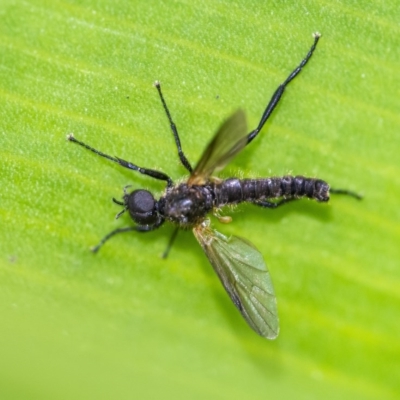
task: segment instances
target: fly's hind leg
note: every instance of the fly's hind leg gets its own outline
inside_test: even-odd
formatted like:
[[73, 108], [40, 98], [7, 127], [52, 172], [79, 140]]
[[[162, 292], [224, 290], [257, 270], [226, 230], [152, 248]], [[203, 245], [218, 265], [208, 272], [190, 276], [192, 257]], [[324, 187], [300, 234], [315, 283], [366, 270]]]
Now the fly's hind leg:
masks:
[[258, 206], [266, 208], [270, 208], [274, 209], [278, 207], [293, 201], [295, 200], [299, 200], [299, 198], [295, 197], [288, 197], [276, 202], [271, 202], [263, 200], [264, 201], [256, 201], [252, 203]]
[[318, 33], [314, 33], [314, 42], [306, 56], [297, 67], [293, 70], [282, 84], [278, 87], [273, 95], [270, 100], [264, 112], [258, 125], [253, 131], [248, 134], [248, 139], [247, 144], [249, 144], [259, 133], [270, 116], [280, 100], [285, 90], [287, 85], [300, 73], [312, 56], [321, 35]]
[[352, 197], [358, 200], [362, 200], [363, 196], [353, 191], [352, 191], [345, 189], [338, 189], [330, 188], [330, 193], [335, 194], [347, 195]]
[[[266, 208], [269, 208], [274, 209], [278, 207], [293, 201], [301, 199], [301, 197], [288, 197], [276, 202], [265, 201], [265, 200], [252, 202], [252, 204]], [[331, 194], [338, 194], [350, 196], [358, 200], [362, 200], [363, 197], [357, 193], [349, 190], [343, 189], [336, 189], [330, 188], [330, 190], [329, 190]]]

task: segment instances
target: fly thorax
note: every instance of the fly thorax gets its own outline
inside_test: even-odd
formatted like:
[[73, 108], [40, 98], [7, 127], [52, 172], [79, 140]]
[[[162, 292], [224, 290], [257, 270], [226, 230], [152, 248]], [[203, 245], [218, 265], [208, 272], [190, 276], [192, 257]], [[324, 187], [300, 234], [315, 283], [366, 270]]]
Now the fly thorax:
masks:
[[164, 205], [163, 210], [164, 217], [170, 221], [179, 225], [183, 228], [190, 228], [203, 220], [208, 212], [212, 211], [213, 205], [213, 198], [211, 189], [207, 186], [189, 186], [186, 184], [182, 184], [168, 190], [163, 198]]

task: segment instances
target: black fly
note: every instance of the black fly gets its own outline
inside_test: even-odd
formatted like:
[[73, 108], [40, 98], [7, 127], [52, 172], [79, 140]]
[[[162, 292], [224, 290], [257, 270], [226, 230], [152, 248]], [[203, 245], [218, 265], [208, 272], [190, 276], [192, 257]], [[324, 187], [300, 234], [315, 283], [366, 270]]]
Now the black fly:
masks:
[[218, 210], [226, 205], [248, 202], [261, 207], [275, 208], [293, 200], [305, 197], [322, 202], [329, 201], [329, 192], [346, 194], [359, 198], [357, 194], [344, 190], [332, 190], [324, 180], [299, 176], [291, 176], [251, 179], [232, 178], [221, 180], [211, 175], [216, 172], [221, 171], [239, 152], [257, 136], [279, 101], [286, 87], [300, 72], [311, 57], [321, 35], [316, 32], [314, 42], [307, 55], [299, 65], [277, 89], [268, 104], [256, 129], [248, 133], [245, 115], [241, 109], [237, 111], [223, 123], [205, 150], [197, 165], [193, 168], [183, 152], [177, 130], [163, 96], [159, 82], [155, 83], [164, 109], [168, 118], [177, 148], [180, 161], [190, 174], [187, 182], [175, 185], [169, 176], [159, 171], [140, 167], [123, 159], [105, 154], [76, 139], [72, 134], [68, 135], [68, 139], [122, 166], [159, 180], [165, 181], [167, 186], [163, 195], [157, 201], [149, 191], [140, 189], [128, 192], [125, 187], [122, 201], [112, 200], [123, 207], [117, 218], [127, 210], [136, 225], [117, 229], [105, 236], [93, 250], [95, 252], [109, 239], [117, 233], [130, 231], [147, 232], [157, 229], [167, 220], [177, 226], [168, 245], [167, 252], [171, 246], [179, 228], [192, 230], [218, 276], [233, 302], [252, 329], [265, 338], [272, 339], [277, 337], [279, 330], [276, 299], [268, 270], [260, 253], [250, 242], [238, 237], [227, 237], [211, 228], [207, 214], [213, 213], [223, 222], [229, 222], [231, 218], [218, 216]]

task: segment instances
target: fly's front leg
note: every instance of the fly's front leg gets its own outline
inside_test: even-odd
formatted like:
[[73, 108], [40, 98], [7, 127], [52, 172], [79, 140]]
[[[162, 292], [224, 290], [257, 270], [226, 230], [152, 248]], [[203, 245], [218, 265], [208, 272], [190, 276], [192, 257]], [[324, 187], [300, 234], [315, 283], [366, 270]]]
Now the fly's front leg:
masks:
[[119, 233], [121, 233], [135, 230], [135, 227], [127, 227], [125, 228], [119, 228], [114, 230], [108, 234], [103, 238], [101, 240], [97, 245], [92, 247], [91, 250], [93, 253], [97, 253], [98, 251], [110, 238]]
[[175, 124], [172, 119], [171, 115], [164, 99], [161, 89], [161, 85], [159, 81], [156, 81], [154, 84], [159, 94], [161, 101], [169, 122], [170, 123], [170, 127], [174, 137], [178, 152], [179, 157], [182, 164], [190, 173], [193, 169], [190, 164], [188, 160], [184, 154], [182, 149], [180, 140], [178, 132]]
[[98, 155], [108, 159], [126, 168], [137, 171], [142, 174], [149, 176], [155, 179], [166, 181], [168, 187], [172, 187], [173, 183], [172, 179], [167, 175], [159, 171], [154, 170], [140, 167], [132, 163], [119, 158], [108, 155], [76, 139], [72, 133], [67, 136], [67, 140], [76, 143], [85, 148], [93, 152]]
[[101, 239], [101, 240], [98, 245], [95, 246], [91, 248], [92, 252], [97, 253], [100, 248], [112, 237], [119, 233], [129, 232], [130, 231], [145, 232], [149, 232], [154, 230], [158, 228], [164, 223], [164, 219], [160, 219], [156, 224], [152, 225], [145, 225], [143, 226], [139, 225], [131, 227], [122, 228], [118, 228], [114, 230]]

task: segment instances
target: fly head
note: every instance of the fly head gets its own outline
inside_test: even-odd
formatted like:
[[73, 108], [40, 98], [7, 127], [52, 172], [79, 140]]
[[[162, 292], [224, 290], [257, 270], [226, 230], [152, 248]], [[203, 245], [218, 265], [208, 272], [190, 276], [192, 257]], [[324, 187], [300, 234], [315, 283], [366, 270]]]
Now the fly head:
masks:
[[160, 221], [160, 217], [157, 210], [158, 206], [157, 202], [151, 192], [146, 190], [140, 189], [139, 190], [135, 190], [130, 193], [127, 193], [123, 196], [126, 209], [128, 210], [131, 217], [138, 225], [154, 225]]

